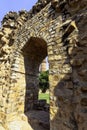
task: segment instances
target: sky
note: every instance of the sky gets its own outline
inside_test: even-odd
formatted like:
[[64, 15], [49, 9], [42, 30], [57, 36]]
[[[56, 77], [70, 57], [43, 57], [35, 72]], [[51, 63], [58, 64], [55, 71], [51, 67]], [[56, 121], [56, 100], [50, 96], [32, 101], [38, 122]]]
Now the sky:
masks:
[[30, 10], [32, 7], [38, 0], [0, 0], [0, 24], [5, 14], [10, 11], [18, 11], [23, 9]]

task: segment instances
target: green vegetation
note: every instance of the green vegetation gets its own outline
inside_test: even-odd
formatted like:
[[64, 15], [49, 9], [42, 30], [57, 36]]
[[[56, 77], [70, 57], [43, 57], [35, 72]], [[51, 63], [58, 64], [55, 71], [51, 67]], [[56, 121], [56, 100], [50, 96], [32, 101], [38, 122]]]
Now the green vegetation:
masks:
[[39, 77], [39, 87], [44, 94], [49, 87], [49, 83], [48, 79], [49, 71], [44, 71], [46, 72], [40, 72]]
[[49, 102], [49, 94], [45, 93], [40, 93], [39, 95], [39, 99], [46, 99], [48, 104]]
[[49, 103], [49, 94], [47, 93], [45, 93], [48, 88], [49, 90], [49, 80], [48, 79], [49, 71], [44, 71], [46, 72], [40, 72], [39, 77], [39, 87], [42, 92], [42, 93], [39, 94], [39, 99], [43, 99], [47, 100], [47, 103]]

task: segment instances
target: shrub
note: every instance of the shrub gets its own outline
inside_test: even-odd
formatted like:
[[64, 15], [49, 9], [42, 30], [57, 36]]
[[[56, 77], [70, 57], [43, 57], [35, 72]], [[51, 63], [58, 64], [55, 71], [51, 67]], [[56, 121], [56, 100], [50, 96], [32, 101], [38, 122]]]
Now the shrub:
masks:
[[39, 77], [39, 87], [42, 91], [44, 94], [46, 91], [49, 87], [49, 80], [48, 79], [49, 71], [48, 70], [44, 72], [40, 72]]

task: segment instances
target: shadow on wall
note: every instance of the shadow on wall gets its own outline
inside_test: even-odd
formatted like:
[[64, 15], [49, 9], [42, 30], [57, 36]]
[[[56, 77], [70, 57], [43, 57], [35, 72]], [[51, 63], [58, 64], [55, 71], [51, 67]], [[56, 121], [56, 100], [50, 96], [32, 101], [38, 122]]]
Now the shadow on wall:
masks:
[[[54, 83], [52, 81], [50, 91], [52, 95], [51, 94], [50, 97], [50, 115], [51, 113], [50, 120], [51, 118], [50, 125], [50, 130], [86, 130], [87, 128], [86, 116], [87, 110], [87, 100], [86, 96], [87, 92], [86, 86], [87, 88], [87, 57], [86, 59], [87, 51], [87, 35], [85, 35], [87, 32], [87, 24], [83, 24], [86, 22], [87, 22], [87, 15], [81, 15], [78, 17], [74, 17], [70, 22], [66, 22], [67, 23], [62, 26], [63, 33], [62, 40], [62, 48], [63, 50], [61, 54], [60, 54], [62, 58], [60, 59], [62, 60], [58, 61], [58, 73], [56, 72], [52, 77], [55, 82], [56, 85], [54, 87]], [[64, 20], [65, 15], [63, 15], [63, 22], [65, 22]], [[53, 95], [52, 92], [52, 91], [54, 91]]]

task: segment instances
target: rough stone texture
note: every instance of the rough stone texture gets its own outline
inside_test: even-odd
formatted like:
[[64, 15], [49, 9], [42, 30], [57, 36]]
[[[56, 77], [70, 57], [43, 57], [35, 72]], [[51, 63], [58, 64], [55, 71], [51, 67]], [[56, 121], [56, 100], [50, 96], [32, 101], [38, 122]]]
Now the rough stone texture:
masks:
[[0, 126], [0, 130], [5, 130], [1, 125]]
[[34, 6], [30, 12], [20, 11], [19, 13], [11, 12], [5, 16], [2, 22], [2, 27], [0, 30], [0, 122], [4, 127], [11, 122], [19, 117], [22, 122], [23, 118], [27, 122], [26, 118], [23, 115], [24, 111], [28, 111], [29, 109], [33, 109], [33, 105], [38, 99], [38, 76], [39, 66], [44, 58], [48, 55], [49, 63], [50, 64], [49, 69], [50, 98], [50, 122], [51, 130], [86, 130], [87, 128], [87, 67], [87, 8], [87, 0], [53, 0], [46, 1], [45, 5], [40, 4], [43, 0], [39, 0], [37, 4]]
[[30, 127], [32, 126], [29, 126], [29, 124], [27, 122], [18, 120], [16, 120], [11, 122], [7, 125], [7, 129], [10, 130], [34, 130]]

